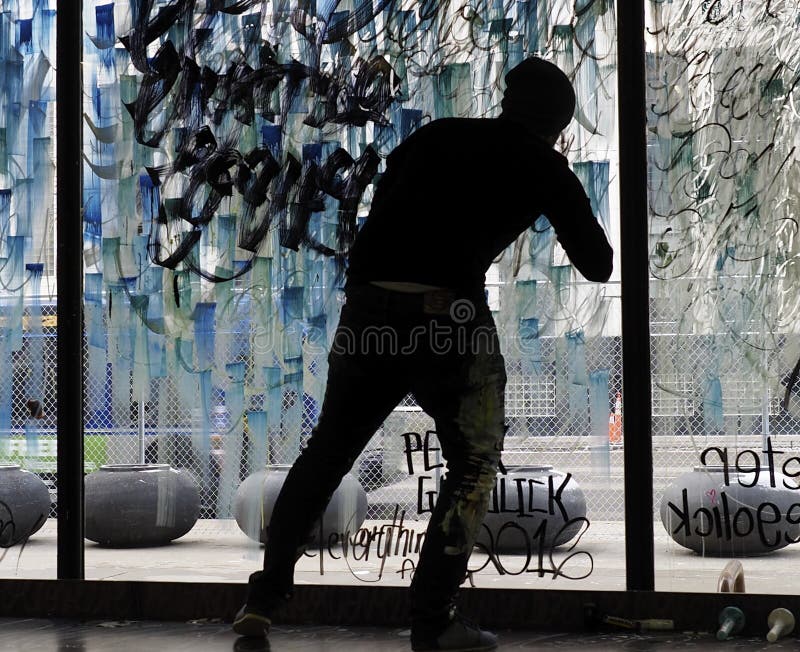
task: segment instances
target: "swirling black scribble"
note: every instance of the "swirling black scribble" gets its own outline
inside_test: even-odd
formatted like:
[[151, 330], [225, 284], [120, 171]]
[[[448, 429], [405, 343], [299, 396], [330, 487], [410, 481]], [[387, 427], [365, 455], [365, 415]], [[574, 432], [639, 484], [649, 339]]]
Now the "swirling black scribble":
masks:
[[[690, 361], [690, 348], [679, 346], [672, 358], [663, 357], [665, 367], [687, 377], [714, 377], [741, 374], [743, 370], [765, 386], [781, 380], [786, 373], [787, 332], [800, 315], [798, 293], [791, 291], [797, 263], [798, 206], [800, 202], [793, 179], [798, 175], [797, 152], [793, 131], [797, 118], [797, 85], [800, 80], [800, 52], [793, 38], [795, 11], [777, 3], [709, 0], [687, 0], [670, 4], [650, 2], [652, 19], [647, 32], [654, 37], [648, 60], [651, 236], [651, 274], [656, 284], [660, 314], [669, 314], [677, 337], [703, 335], [709, 343], [707, 354], [698, 351]], [[704, 400], [698, 384], [695, 401]]]

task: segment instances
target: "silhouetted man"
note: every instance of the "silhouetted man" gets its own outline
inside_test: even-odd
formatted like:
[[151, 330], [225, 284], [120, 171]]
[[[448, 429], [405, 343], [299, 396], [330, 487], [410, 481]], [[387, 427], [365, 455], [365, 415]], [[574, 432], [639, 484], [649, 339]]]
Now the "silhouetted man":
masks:
[[453, 605], [494, 486], [503, 444], [505, 369], [493, 320], [485, 298], [485, 274], [493, 260], [544, 213], [574, 266], [588, 280], [606, 282], [612, 271], [612, 250], [582, 187], [563, 156], [551, 149], [559, 134], [571, 122], [576, 98], [569, 79], [555, 65], [532, 57], [507, 73], [502, 115], [496, 119], [440, 119], [418, 129], [389, 155], [385, 173], [380, 177], [368, 217], [350, 252], [345, 303], [330, 354], [327, 388], [317, 425], [285, 481], [270, 520], [264, 570], [251, 575], [247, 602], [237, 615], [233, 630], [244, 635], [266, 635], [274, 611], [292, 595], [294, 566], [335, 489], [382, 422], [409, 392], [433, 419], [447, 467], [411, 584], [411, 643], [414, 650], [482, 650], [496, 647], [496, 637], [463, 619]]

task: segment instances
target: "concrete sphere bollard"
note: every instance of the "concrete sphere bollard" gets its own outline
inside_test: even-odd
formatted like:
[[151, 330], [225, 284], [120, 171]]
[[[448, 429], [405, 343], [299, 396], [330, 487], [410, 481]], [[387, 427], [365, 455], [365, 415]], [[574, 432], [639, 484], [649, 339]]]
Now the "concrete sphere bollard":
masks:
[[587, 525], [586, 516], [587, 510], [585, 494], [573, 477], [546, 465], [534, 466], [509, 466], [507, 475], [498, 474], [487, 512], [476, 543], [487, 550], [499, 552], [524, 552], [529, 550], [531, 554], [538, 554], [540, 549], [545, 552], [570, 541]]
[[39, 477], [15, 464], [0, 464], [0, 548], [7, 548], [23, 542], [30, 536], [40, 529], [49, 515], [51, 504], [50, 494], [46, 483]]
[[790, 488], [796, 486], [793, 480], [780, 473], [774, 473], [772, 478], [764, 472], [754, 479], [752, 474], [730, 470], [726, 481], [723, 467], [697, 466], [693, 470], [678, 476], [664, 492], [660, 505], [660, 515], [663, 526], [672, 539], [680, 545], [703, 555], [730, 557], [762, 555], [782, 548], [800, 539], [800, 491]]
[[[235, 494], [233, 510], [236, 521], [242, 531], [252, 540], [266, 543], [266, 532], [275, 502], [291, 466], [285, 465], [276, 465], [254, 473], [244, 480]], [[321, 524], [323, 543], [327, 542], [332, 534], [355, 533], [361, 526], [366, 516], [368, 505], [366, 492], [355, 477], [348, 472], [334, 493], [323, 515]], [[319, 525], [314, 529], [312, 543], [319, 543]]]
[[165, 545], [189, 532], [198, 519], [200, 503], [199, 490], [196, 482], [190, 473], [172, 468], [166, 464], [115, 464], [101, 466], [99, 470], [87, 475], [85, 479], [85, 535], [87, 539], [108, 547], [143, 547]]

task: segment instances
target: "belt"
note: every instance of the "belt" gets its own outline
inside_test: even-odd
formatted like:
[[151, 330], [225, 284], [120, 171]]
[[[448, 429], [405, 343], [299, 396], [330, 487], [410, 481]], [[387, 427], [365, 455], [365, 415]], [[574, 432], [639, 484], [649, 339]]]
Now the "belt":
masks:
[[420, 292], [405, 292], [384, 288], [367, 283], [348, 283], [346, 287], [346, 297], [356, 302], [363, 300], [374, 304], [396, 309], [438, 315], [451, 315], [462, 305], [466, 306], [466, 302], [473, 303], [473, 311], [482, 305], [486, 304], [485, 293], [483, 289], [459, 290], [447, 288]]

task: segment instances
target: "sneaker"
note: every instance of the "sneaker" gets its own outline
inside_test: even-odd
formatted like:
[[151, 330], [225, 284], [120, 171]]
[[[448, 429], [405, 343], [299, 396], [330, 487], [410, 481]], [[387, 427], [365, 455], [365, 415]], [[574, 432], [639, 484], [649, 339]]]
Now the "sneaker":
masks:
[[412, 626], [411, 644], [413, 652], [421, 652], [443, 650], [466, 652], [477, 652], [496, 649], [497, 645], [497, 637], [492, 633], [482, 630], [475, 624], [465, 619], [456, 611], [451, 614], [449, 623], [438, 634], [430, 635], [415, 636]]
[[272, 623], [270, 611], [257, 605], [244, 604], [240, 609], [235, 616], [232, 627], [233, 631], [241, 636], [252, 637], [260, 637], [265, 638], [268, 634]]

